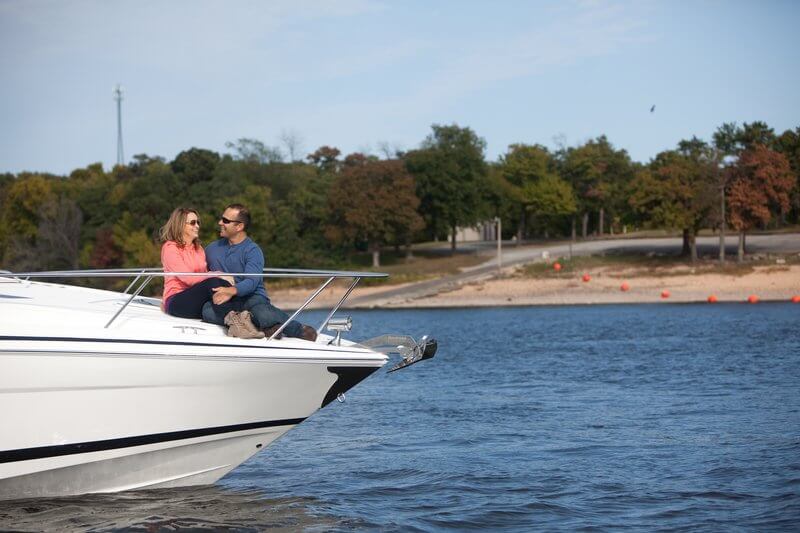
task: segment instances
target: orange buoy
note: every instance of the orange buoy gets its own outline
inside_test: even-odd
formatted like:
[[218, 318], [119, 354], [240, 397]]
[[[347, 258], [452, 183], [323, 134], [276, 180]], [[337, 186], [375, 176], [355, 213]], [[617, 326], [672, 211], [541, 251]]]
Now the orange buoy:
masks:
[[800, 295], [796, 295], [792, 297], [791, 300], [792, 303], [800, 303]]
[[754, 304], [759, 302], [759, 298], [755, 295], [750, 295], [747, 299], [748, 303]]
[[558, 272], [562, 269], [562, 265], [558, 262], [555, 262], [553, 266], [554, 270], [557, 272]]
[[713, 293], [712, 295], [708, 296], [707, 300], [709, 304], [710, 303], [717, 303], [718, 299], [717, 298]]
[[624, 292], [628, 291], [630, 288], [629, 284], [627, 282], [623, 282], [620, 287], [620, 290]]
[[584, 273], [586, 274], [583, 274], [582, 279], [583, 282], [589, 282], [591, 278], [591, 277], [588, 273]]
[[665, 289], [661, 293], [661, 298], [665, 299], [670, 297], [670, 291]]

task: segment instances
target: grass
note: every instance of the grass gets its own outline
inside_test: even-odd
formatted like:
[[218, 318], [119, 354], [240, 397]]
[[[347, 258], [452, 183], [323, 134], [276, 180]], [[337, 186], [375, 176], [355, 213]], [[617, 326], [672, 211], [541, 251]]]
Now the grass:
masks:
[[[415, 250], [413, 257], [407, 260], [403, 252], [398, 254], [393, 251], [385, 251], [381, 253], [381, 266], [377, 268], [372, 268], [372, 254], [365, 253], [357, 254], [349, 258], [349, 265], [339, 270], [370, 271], [381, 272], [389, 274], [389, 278], [377, 279], [365, 279], [360, 282], [360, 286], [381, 285], [392, 285], [422, 281], [457, 273], [464, 267], [474, 266], [485, 262], [486, 258], [470, 252], [457, 252], [453, 255], [436, 250]], [[276, 279], [268, 281], [269, 287], [277, 289], [296, 288], [316, 286], [320, 284], [317, 280], [290, 279]]]
[[[740, 276], [753, 272], [757, 266], [768, 266], [767, 272], [787, 270], [790, 264], [800, 264], [800, 258], [795, 254], [783, 256], [773, 255], [756, 258], [750, 256], [744, 263], [738, 264], [735, 258], [727, 258], [725, 265], [720, 265], [717, 258], [701, 258], [694, 264], [686, 257], [671, 255], [632, 254], [610, 254], [606, 255], [575, 256], [571, 259], [561, 258], [553, 261], [561, 264], [561, 270], [557, 272], [552, 264], [541, 263], [529, 264], [518, 270], [517, 276], [531, 278], [569, 277], [603, 269], [610, 277], [631, 278], [646, 276], [651, 277], [664, 277], [694, 274], [717, 273], [736, 276]], [[777, 264], [775, 259], [783, 259], [784, 264]]]

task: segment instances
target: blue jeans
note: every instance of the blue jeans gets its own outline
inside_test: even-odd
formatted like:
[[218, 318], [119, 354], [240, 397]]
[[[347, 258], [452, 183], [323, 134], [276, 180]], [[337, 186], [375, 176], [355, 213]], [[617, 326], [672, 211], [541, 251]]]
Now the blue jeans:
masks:
[[[224, 325], [224, 317], [231, 311], [240, 312], [247, 309], [251, 314], [252, 320], [256, 327], [262, 330], [287, 321], [289, 317], [286, 313], [271, 304], [268, 299], [261, 295], [254, 294], [246, 297], [235, 297], [222, 305], [214, 305], [211, 301], [207, 301], [202, 308], [202, 317], [203, 321], [220, 325]], [[302, 338], [302, 325], [296, 321], [291, 321], [282, 332], [284, 336]]]

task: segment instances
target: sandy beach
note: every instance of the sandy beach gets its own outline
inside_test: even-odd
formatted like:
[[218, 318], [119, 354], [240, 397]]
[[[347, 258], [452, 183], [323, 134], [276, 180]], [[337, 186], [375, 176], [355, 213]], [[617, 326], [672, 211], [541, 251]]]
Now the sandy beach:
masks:
[[[504, 270], [501, 274], [447, 288], [434, 295], [420, 298], [397, 296], [387, 298], [380, 296], [384, 292], [397, 289], [403, 285], [370, 286], [357, 289], [353, 295], [370, 297], [357, 307], [376, 308], [476, 307], [520, 305], [568, 305], [671, 302], [707, 302], [709, 296], [714, 295], [718, 302], [746, 302], [749, 296], [754, 295], [761, 301], [789, 301], [800, 294], [800, 265], [777, 265], [757, 266], [750, 272], [742, 274], [707, 272], [694, 272], [688, 267], [681, 267], [645, 275], [634, 269], [602, 268], [589, 272], [591, 279], [584, 283], [581, 274], [554, 273], [548, 276], [534, 278], [522, 277], [515, 268]], [[288, 309], [298, 307], [310, 293], [307, 289], [270, 290], [272, 300], [278, 305]], [[345, 289], [344, 285], [335, 287], [321, 296], [315, 307], [329, 306], [338, 301]], [[620, 290], [624, 282], [629, 287], [627, 291]], [[665, 290], [669, 296], [662, 296]]]

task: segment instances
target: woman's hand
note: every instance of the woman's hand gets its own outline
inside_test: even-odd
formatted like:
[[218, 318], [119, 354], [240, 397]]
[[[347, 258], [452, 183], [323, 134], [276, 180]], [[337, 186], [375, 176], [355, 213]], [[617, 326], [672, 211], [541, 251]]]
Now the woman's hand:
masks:
[[235, 281], [233, 276], [223, 275], [218, 277], [228, 282], [232, 286], [236, 285], [235, 284]]

